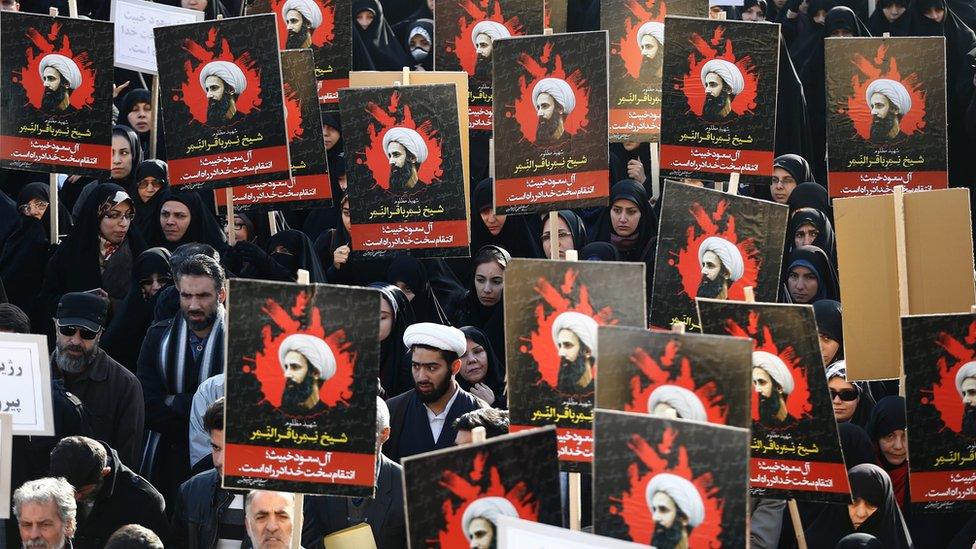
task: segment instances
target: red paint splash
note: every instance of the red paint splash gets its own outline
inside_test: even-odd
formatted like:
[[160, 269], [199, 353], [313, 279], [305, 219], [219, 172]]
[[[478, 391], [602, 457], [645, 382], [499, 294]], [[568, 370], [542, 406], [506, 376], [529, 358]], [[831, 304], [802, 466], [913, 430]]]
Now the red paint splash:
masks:
[[[637, 35], [640, 28], [645, 22], [657, 22], [664, 23], [667, 12], [665, 3], [654, 0], [630, 0], [628, 7], [633, 16], [626, 18], [624, 27], [625, 31], [620, 41], [612, 43], [610, 49], [610, 54], [619, 56], [623, 61], [626, 72], [635, 79], [639, 78], [642, 56], [640, 47], [637, 41]], [[659, 54], [663, 56], [663, 44]]]
[[421, 183], [428, 185], [440, 179], [443, 175], [440, 133], [429, 120], [419, 124], [414, 119], [409, 105], [400, 106], [400, 92], [393, 90], [391, 94], [389, 105], [385, 108], [370, 101], [365, 110], [376, 120], [367, 130], [368, 144], [364, 152], [357, 154], [356, 163], [365, 164], [372, 174], [375, 184], [385, 190], [389, 188], [391, 168], [386, 152], [383, 147], [383, 136], [387, 130], [396, 126], [416, 130], [424, 140], [428, 149], [428, 158], [418, 167], [418, 178]]
[[976, 360], [976, 320], [969, 324], [968, 334], [960, 341], [950, 334], [945, 332], [939, 333], [936, 339], [936, 343], [945, 350], [947, 356], [940, 357], [937, 363], [941, 381], [935, 383], [929, 390], [922, 389], [921, 404], [932, 404], [937, 408], [944, 423], [947, 428], [957, 433], [961, 433], [964, 408], [955, 383], [955, 378], [959, 370], [968, 362]]
[[302, 124], [301, 102], [296, 93], [288, 83], [284, 83], [283, 88], [285, 103], [285, 108], [287, 137], [290, 142], [302, 136], [304, 132]]
[[445, 548], [468, 547], [468, 542], [464, 533], [461, 519], [468, 505], [478, 499], [485, 497], [502, 497], [512, 503], [522, 520], [538, 521], [539, 503], [534, 493], [529, 490], [524, 481], [519, 481], [507, 489], [497, 468], [493, 467], [485, 471], [488, 453], [480, 451], [474, 458], [471, 471], [467, 478], [450, 471], [444, 471], [439, 482], [440, 486], [449, 489], [451, 493], [442, 503], [441, 507], [446, 526], [438, 534], [437, 540], [426, 540], [429, 545], [439, 542], [439, 547]]
[[458, 18], [458, 35], [447, 41], [446, 52], [455, 54], [462, 69], [469, 75], [473, 75], [475, 71], [477, 53], [471, 38], [471, 31], [479, 22], [487, 20], [496, 22], [504, 26], [512, 36], [520, 36], [524, 34], [523, 26], [518, 17], [513, 17], [506, 20], [503, 14], [501, 3], [489, 0], [462, 0], [457, 3], [466, 15]]
[[[245, 362], [253, 364], [242, 367], [245, 373], [253, 372], [259, 381], [265, 398], [274, 408], [280, 406], [282, 394], [285, 384], [284, 373], [278, 358], [278, 350], [282, 342], [287, 336], [297, 333], [303, 333], [323, 339], [333, 352], [336, 360], [336, 374], [323, 384], [320, 390], [320, 399], [326, 406], [333, 407], [340, 403], [348, 404], [352, 394], [353, 372], [356, 361], [356, 354], [350, 350], [350, 346], [343, 329], [327, 334], [322, 324], [322, 311], [310, 303], [310, 294], [304, 291], [299, 293], [292, 308], [288, 310], [274, 300], [268, 298], [262, 310], [270, 322], [262, 328], [262, 350], [257, 352], [254, 358], [245, 357]], [[310, 318], [309, 325], [302, 327], [301, 318]], [[279, 332], [277, 336], [273, 335], [274, 330]]]
[[[321, 47], [327, 44], [331, 44], [335, 38], [335, 4], [334, 0], [314, 0], [316, 4], [322, 12], [322, 22], [318, 28], [312, 30], [311, 39], [312, 46]], [[271, 6], [272, 10], [276, 15], [276, 22], [278, 30], [279, 45], [279, 49], [285, 49], [288, 31], [281, 10], [287, 0], [271, 0]]]
[[715, 30], [711, 39], [705, 39], [695, 32], [689, 40], [696, 49], [688, 56], [689, 72], [684, 75], [680, 82], [674, 84], [675, 89], [681, 90], [687, 98], [690, 110], [697, 116], [702, 116], [706, 93], [701, 78], [701, 67], [712, 59], [721, 59], [734, 63], [742, 74], [744, 81], [743, 91], [732, 99], [731, 109], [734, 113], [741, 115], [754, 111], [757, 106], [758, 79], [752, 57], [747, 55], [737, 59], [734, 53], [732, 40], [724, 38], [725, 27], [720, 25]]
[[[220, 27], [215, 25], [209, 29], [207, 40], [202, 45], [190, 39], [185, 40], [183, 46], [192, 59], [188, 59], [184, 64], [184, 71], [186, 78], [180, 87], [183, 102], [187, 105], [192, 117], [202, 124], [206, 124], [207, 112], [207, 99], [206, 94], [199, 81], [200, 74], [207, 63], [217, 60], [232, 62], [242, 70], [247, 81], [247, 87], [236, 100], [236, 109], [246, 116], [261, 106], [261, 70], [248, 51], [236, 57], [227, 39], [220, 36]], [[178, 96], [172, 99], [179, 102], [182, 99]]]
[[[633, 434], [628, 445], [636, 459], [628, 467], [629, 489], [618, 498], [611, 498], [610, 513], [620, 515], [627, 525], [630, 539], [636, 543], [650, 545], [654, 530], [652, 514], [645, 497], [646, 486], [654, 476], [660, 473], [670, 473], [689, 480], [696, 487], [704, 505], [704, 521], [692, 530], [689, 539], [689, 547], [720, 547], [718, 540], [722, 533], [722, 518], [724, 507], [724, 499], [718, 496], [718, 488], [714, 486], [712, 474], [707, 472], [695, 477], [690, 466], [686, 447], [674, 444], [680, 431], [669, 427], [663, 434], [662, 442], [655, 447], [650, 444], [639, 434]], [[642, 474], [640, 470], [641, 464], [648, 469]]]
[[519, 62], [527, 73], [519, 77], [520, 94], [514, 105], [507, 105], [505, 116], [515, 118], [519, 125], [523, 138], [530, 142], [535, 142], [538, 123], [537, 112], [532, 100], [532, 91], [537, 82], [545, 78], [558, 78], [566, 81], [576, 98], [576, 107], [564, 120], [564, 130], [571, 135], [576, 135], [589, 124], [588, 116], [590, 87], [579, 69], [567, 75], [562, 58], [559, 54], [552, 55], [554, 44], [549, 41], [544, 47], [542, 55], [537, 60], [524, 53], [520, 55]]
[[907, 135], [921, 132], [925, 129], [926, 95], [916, 72], [903, 78], [898, 68], [897, 59], [893, 56], [887, 56], [888, 44], [881, 44], [874, 59], [868, 59], [859, 54], [855, 54], [852, 63], [865, 78], [861, 80], [856, 73], [851, 78], [853, 90], [846, 102], [848, 108], [839, 110], [851, 119], [858, 134], [864, 139], [869, 139], [872, 119], [871, 111], [865, 97], [866, 90], [872, 81], [881, 78], [897, 81], [904, 85], [911, 98], [912, 108], [900, 121], [900, 131]]
[[13, 72], [12, 82], [21, 84], [25, 91], [29, 103], [36, 109], [40, 109], [44, 90], [44, 84], [39, 70], [41, 59], [49, 54], [59, 54], [73, 60], [77, 65], [82, 77], [80, 86], [69, 94], [69, 103], [74, 109], [91, 108], [94, 104], [94, 89], [97, 72], [93, 65], [89, 52], [80, 52], [76, 54], [71, 47], [69, 35], [61, 33], [62, 25], [56, 21], [51, 24], [50, 31], [45, 35], [35, 28], [29, 28], [25, 33], [33, 46], [26, 49], [26, 66]]
[[644, 413], [649, 413], [648, 400], [652, 392], [661, 385], [676, 385], [694, 392], [705, 407], [708, 422], [725, 425], [727, 421], [728, 406], [713, 380], [697, 387], [691, 374], [692, 364], [688, 357], [676, 358], [681, 346], [680, 340], [674, 339], [667, 344], [663, 355], [656, 358], [651, 356], [641, 347], [634, 348], [629, 361], [641, 372], [631, 377], [631, 402], [624, 407], [625, 411]]

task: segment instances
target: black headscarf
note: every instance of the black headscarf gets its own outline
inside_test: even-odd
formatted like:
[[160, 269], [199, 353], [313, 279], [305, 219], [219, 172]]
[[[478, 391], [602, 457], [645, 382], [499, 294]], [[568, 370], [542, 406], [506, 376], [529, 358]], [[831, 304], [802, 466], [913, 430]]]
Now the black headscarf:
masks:
[[[829, 10], [824, 23], [826, 37], [830, 37], [836, 30], [845, 30], [855, 37], [860, 36], [871, 36], [871, 33], [861, 18], [862, 14], [858, 14], [855, 10], [846, 5], [839, 5]], [[850, 3], [857, 4], [861, 4], [856, 0]], [[866, 4], [863, 9], [866, 12]], [[859, 5], [857, 11], [861, 11]], [[866, 18], [866, 13], [862, 15]]]
[[878, 508], [857, 530], [875, 536], [886, 549], [909, 549], [914, 546], [899, 508], [895, 501], [891, 479], [883, 469], [873, 464], [862, 464], [849, 469], [849, 477], [853, 499], [860, 498]]
[[[867, 25], [873, 36], [881, 36], [886, 32], [894, 37], [911, 36], [912, 22], [911, 10], [907, 9], [911, 5], [911, 0], [878, 0], [874, 13], [869, 17]], [[906, 7], [906, 11], [897, 19], [893, 23], [888, 21], [883, 12], [883, 9], [895, 4]]]
[[[406, 20], [396, 26], [395, 29], [399, 28], [400, 32], [398, 32], [407, 55], [411, 60], [411, 67], [419, 67], [423, 70], [429, 71], [433, 70], [434, 50], [434, 23], [432, 19], [428, 18]], [[431, 44], [431, 48], [426, 57], [419, 61], [413, 58], [410, 42], [414, 33], [413, 31], [419, 27], [426, 32]]]
[[788, 172], [798, 184], [805, 182], [811, 182], [815, 181], [810, 165], [804, 158], [796, 154], [784, 154], [774, 159], [773, 167], [782, 169]]
[[819, 233], [812, 245], [820, 248], [826, 252], [832, 261], [836, 262], [836, 254], [835, 237], [831, 222], [824, 213], [814, 209], [806, 208], [794, 212], [789, 221], [787, 231], [787, 240], [785, 248], [789, 254], [795, 247], [795, 235], [798, 229], [807, 224], [813, 225]]
[[873, 446], [871, 441], [867, 433], [860, 425], [850, 422], [837, 423], [841, 446], [847, 469], [863, 464], [873, 464], [875, 460]]
[[[644, 186], [632, 179], [626, 179], [616, 182], [611, 190], [607, 208], [601, 215], [596, 227], [596, 233], [593, 238], [592, 242], [610, 242], [617, 246], [622, 261], [646, 261], [652, 252], [652, 245], [657, 228], [658, 221], [649, 203], [649, 199]], [[620, 237], [613, 232], [611, 217], [611, 210], [616, 200], [626, 200], [636, 205], [641, 214], [637, 229], [634, 234], [637, 238], [633, 244], [625, 249], [613, 241], [619, 241]]]
[[[558, 217], [566, 223], [572, 236], [573, 246], [572, 250], [579, 250], [586, 244], [586, 229], [582, 219], [572, 210], [559, 210], [557, 213]], [[548, 217], [542, 223], [540, 230], [539, 247], [544, 251], [541, 237], [544, 232], [548, 230]], [[553, 239], [552, 234], [549, 239]]]
[[[159, 206], [153, 215], [154, 222], [151, 223], [149, 244], [153, 246], [163, 247], [170, 251], [175, 250], [180, 245], [193, 242], [208, 244], [222, 254], [226, 248], [226, 236], [212, 213], [205, 208], [199, 195], [195, 192], [182, 192], [172, 191], [164, 195], [158, 202]], [[176, 242], [170, 242], [166, 240], [160, 221], [160, 214], [165, 203], [172, 201], [184, 204], [189, 210], [191, 219], [182, 239]]]
[[611, 162], [611, 188], [617, 182], [629, 178], [627, 170], [627, 164], [632, 160], [636, 160], [640, 161], [643, 167], [647, 180], [644, 185], [649, 195], [652, 193], [651, 184], [652, 164], [649, 143], [640, 143], [636, 149], [628, 150], [625, 148], [623, 143], [610, 143], [609, 147]]
[[[810, 303], [823, 299], [839, 300], [839, 293], [837, 273], [830, 259], [823, 250], [815, 246], [800, 246], [788, 254], [787, 259], [784, 263], [785, 271], [783, 283], [786, 286], [790, 271], [794, 265], [806, 267], [814, 271], [818, 280], [818, 292]], [[785, 298], [790, 299], [788, 288], [786, 288]]]
[[[494, 408], [499, 409], [506, 408], [504, 392], [505, 392], [505, 365], [499, 359], [493, 348], [491, 342], [482, 330], [473, 326], [465, 326], [460, 328], [466, 337], [485, 349], [488, 364], [486, 374], [482, 382], [488, 386], [495, 396], [495, 401], [490, 405]], [[459, 374], [454, 377], [463, 390], [470, 391], [472, 385]]]
[[128, 141], [132, 157], [131, 168], [130, 172], [124, 179], [118, 180], [112, 179], [111, 182], [116, 183], [127, 189], [135, 176], [136, 169], [144, 159], [144, 155], [141, 142], [137, 134], [133, 129], [126, 125], [114, 125], [112, 132], [113, 136], [122, 136]]
[[884, 547], [877, 538], [869, 534], [860, 532], [847, 535], [838, 542], [835, 549], [884, 549]]
[[[293, 276], [297, 276], [297, 270], [302, 269], [308, 271], [310, 283], [326, 283], [326, 278], [323, 269], [315, 252], [313, 244], [305, 234], [296, 230], [282, 230], [271, 236], [268, 245], [268, 251], [271, 259], [286, 269]], [[290, 255], [274, 252], [279, 245], [290, 251]]]
[[[400, 70], [405, 66], [412, 66], [411, 60], [397, 40], [392, 28], [385, 18], [382, 6], [378, 0], [354, 0], [352, 11], [352, 19], [353, 33], [360, 37], [369, 60], [359, 60], [355, 54], [353, 60], [354, 70]], [[374, 18], [369, 26], [363, 30], [356, 21], [356, 16], [363, 11], [370, 11], [374, 14]]]
[[905, 402], [904, 398], [900, 396], [887, 396], [878, 401], [872, 413], [866, 429], [871, 438], [875, 443], [881, 438], [897, 430], [905, 430], [907, 425]]
[[818, 331], [833, 340], [838, 342], [840, 346], [834, 358], [834, 362], [843, 358], [843, 339], [842, 306], [837, 300], [821, 299], [814, 303], [813, 306]]
[[581, 249], [577, 258], [582, 261], [619, 261], [620, 259], [618, 250], [613, 245], [608, 242], [591, 242]]
[[[463, 326], [468, 325], [479, 328], [485, 333], [502, 362], [505, 363], [504, 305], [504, 297], [492, 306], [484, 306], [479, 299], [477, 290], [474, 282], [475, 277], [473, 274], [468, 280], [466, 293], [457, 308], [457, 312], [454, 324]], [[499, 263], [504, 271], [511, 261], [511, 255], [503, 248], [497, 246], [489, 245], [479, 249], [472, 260], [472, 266], [475, 273], [479, 265], [491, 262]]]
[[151, 96], [149, 90], [142, 88], [136, 88], [125, 94], [122, 99], [119, 108], [119, 112], [118, 125], [127, 127], [135, 131], [138, 136], [143, 154], [143, 158], [148, 158], [149, 154], [149, 144], [151, 131], [144, 132], [140, 133], [128, 122], [128, 116], [137, 104], [142, 103], [151, 104]]
[[386, 282], [395, 286], [398, 282], [405, 284], [415, 294], [410, 303], [417, 322], [430, 322], [449, 325], [449, 319], [444, 307], [434, 291], [424, 265], [419, 259], [410, 255], [402, 254], [393, 258], [386, 272]]
[[872, 416], [876, 402], [871, 390], [868, 382], [854, 381], [848, 381], [846, 371], [846, 361], [842, 360], [837, 360], [826, 368], [826, 375], [828, 383], [833, 377], [839, 377], [845, 381], [852, 384], [859, 392], [859, 397], [857, 406], [849, 421], [840, 423], [852, 423], [858, 425], [866, 430]]
[[507, 217], [500, 233], [496, 236], [492, 236], [481, 219], [480, 212], [493, 206], [493, 182], [491, 178], [486, 178], [479, 182], [475, 188], [472, 199], [472, 227], [471, 250], [478, 250], [487, 245], [494, 245], [505, 249], [512, 257], [529, 258], [538, 258], [543, 256], [538, 237], [541, 233], [541, 221], [538, 215], [511, 215]]
[[384, 390], [386, 400], [413, 388], [413, 380], [410, 367], [410, 359], [407, 348], [403, 345], [403, 334], [407, 327], [416, 322], [413, 309], [404, 292], [394, 285], [376, 281], [368, 286], [380, 291], [382, 297], [391, 307], [393, 311], [393, 323], [389, 336], [384, 340], [380, 342], [380, 364], [379, 377], [381, 386]]
[[[133, 201], [136, 215], [133, 226], [144, 238], [149, 239], [151, 227], [154, 221], [158, 224], [158, 212], [162, 201], [169, 193], [170, 186], [168, 178], [168, 168], [167, 163], [156, 159], [143, 160], [134, 170], [134, 176], [128, 188], [128, 192]], [[143, 202], [138, 193], [139, 182], [147, 177], [155, 177], [160, 185], [156, 192], [148, 202]]]
[[767, 4], [766, 0], [744, 0], [743, 5], [736, 10], [738, 15], [738, 19], [741, 20], [742, 19], [741, 14], [747, 11], [755, 6], [759, 6], [762, 13], [765, 15], [767, 11]]
[[797, 210], [804, 208], [813, 208], [824, 213], [833, 225], [833, 211], [827, 191], [822, 185], [814, 182], [805, 182], [799, 184], [790, 195], [787, 202], [791, 214]]

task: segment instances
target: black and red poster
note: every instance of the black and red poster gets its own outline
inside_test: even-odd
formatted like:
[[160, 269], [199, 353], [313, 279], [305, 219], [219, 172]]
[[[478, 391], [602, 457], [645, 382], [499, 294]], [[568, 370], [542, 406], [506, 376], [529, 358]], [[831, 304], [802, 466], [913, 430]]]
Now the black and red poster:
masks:
[[154, 32], [170, 182], [175, 187], [185, 189], [210, 189], [290, 179], [288, 144], [275, 22], [272, 14], [258, 15], [155, 28]]
[[660, 131], [664, 51], [665, 16], [680, 15], [696, 17], [708, 17], [708, 0], [607, 0], [600, 5], [601, 28], [608, 30], [610, 38], [609, 63], [609, 136], [611, 141], [655, 142], [659, 140]]
[[507, 282], [504, 294], [505, 332], [511, 432], [547, 425], [556, 425], [559, 439], [559, 459], [564, 470], [588, 472], [592, 461], [592, 414], [598, 363], [598, 327], [609, 325], [644, 327], [646, 316], [644, 294], [644, 265], [637, 263], [587, 262], [512, 259], [506, 271]]
[[812, 306], [806, 305], [741, 303], [704, 299], [697, 299], [702, 328], [705, 333], [751, 338], [752, 342], [752, 434], [749, 477], [753, 496], [821, 502], [850, 503], [850, 489], [820, 351], [817, 328]]
[[651, 414], [655, 416], [704, 422], [747, 428], [752, 427], [749, 413], [752, 345], [749, 339], [723, 336], [653, 332], [640, 328], [610, 326], [599, 328], [600, 365], [601, 369], [596, 394], [595, 406], [602, 409]]
[[493, 44], [495, 174], [494, 189], [495, 211], [499, 214], [517, 214], [606, 205], [609, 192], [607, 133], [607, 32], [600, 31], [500, 40]]
[[737, 300], [745, 300], [744, 287], [753, 287], [757, 301], [773, 302], [777, 300], [787, 221], [788, 208], [782, 205], [673, 182], [665, 182], [655, 266], [651, 313], [651, 326], [667, 328], [676, 322], [683, 322], [692, 330], [699, 331], [694, 299], [698, 297]]
[[656, 547], [723, 548], [744, 547], [747, 536], [747, 463], [749, 436], [747, 429], [663, 418], [640, 414], [598, 409], [595, 417], [596, 454], [594, 465], [594, 533]]
[[349, 72], [351, 68], [352, 37], [351, 0], [251, 0], [245, 7], [245, 15], [273, 13], [277, 24], [278, 46], [281, 50], [311, 48], [314, 59], [314, 72], [318, 101], [328, 110], [338, 110], [338, 89], [349, 86]]
[[352, 252], [358, 256], [374, 257], [409, 249], [413, 255], [425, 257], [456, 257], [469, 255], [469, 228], [460, 140], [457, 93], [455, 84], [345, 89], [340, 91], [340, 112], [344, 133], [351, 226]]
[[726, 181], [730, 173], [740, 173], [740, 183], [768, 184], [773, 168], [775, 137], [780, 32], [778, 24], [755, 25], [750, 22], [687, 18], [668, 16], [667, 21], [667, 47], [665, 51], [661, 135], [661, 176], [676, 179], [686, 178]]
[[16, 13], [7, 11], [0, 22], [0, 40], [3, 44], [0, 54], [0, 166], [20, 170], [63, 173], [99, 177], [107, 176], [111, 165], [112, 92], [113, 88], [113, 25], [107, 22]]
[[415, 549], [449, 549], [461, 547], [495, 548], [498, 539], [496, 517], [505, 516], [557, 526], [561, 526], [561, 507], [558, 468], [556, 458], [556, 436], [552, 427], [493, 438], [483, 443], [476, 443], [405, 458], [402, 465], [409, 546]]
[[376, 449], [376, 406], [379, 351], [377, 315], [380, 293], [367, 289], [322, 285], [304, 285], [233, 279], [229, 287], [226, 369], [225, 445], [223, 482], [225, 487], [364, 497], [374, 494]]
[[941, 37], [833, 38], [825, 41], [828, 140], [828, 184], [830, 197], [838, 197], [890, 193], [895, 186], [903, 184], [908, 191], [921, 191], [947, 188], [947, 140], [945, 40]]
[[436, 0], [434, 4], [435, 16], [435, 69], [439, 71], [462, 71], [468, 74], [469, 129], [492, 131], [492, 65], [494, 41], [515, 36], [540, 35], [544, 30], [543, 1], [527, 2], [520, 0]]
[[948, 511], [972, 511], [976, 505], [976, 316], [969, 314], [907, 316], [901, 319], [903, 352], [906, 388], [907, 434], [911, 454], [909, 459], [911, 501], [929, 510]]

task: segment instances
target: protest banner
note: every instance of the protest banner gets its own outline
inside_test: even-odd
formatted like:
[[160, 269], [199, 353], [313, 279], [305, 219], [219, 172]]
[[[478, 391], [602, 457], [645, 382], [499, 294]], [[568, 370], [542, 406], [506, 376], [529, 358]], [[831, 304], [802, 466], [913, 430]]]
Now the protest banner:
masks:
[[107, 177], [111, 166], [111, 149], [113, 70], [112, 23], [99, 21], [5, 12], [0, 24], [0, 71], [4, 76], [0, 82], [0, 167], [27, 171], [60, 173], [83, 176]]
[[607, 32], [600, 31], [546, 36], [499, 39], [493, 43], [493, 71], [495, 84], [493, 97], [494, 151], [493, 156], [495, 213], [500, 214], [521, 214], [606, 205], [609, 191], [607, 135]]
[[560, 464], [563, 470], [588, 473], [592, 459], [592, 415], [595, 379], [598, 366], [597, 330], [600, 325], [644, 326], [646, 317], [644, 294], [644, 265], [637, 263], [589, 262], [513, 259], [506, 269], [506, 286], [504, 294], [505, 332], [511, 432], [550, 424], [558, 426]]
[[46, 336], [29, 334], [0, 333], [0, 413], [12, 414], [12, 429], [16, 435], [33, 435], [54, 436], [54, 425], [52, 412], [51, 373]]
[[752, 496], [829, 503], [850, 503], [850, 488], [820, 351], [817, 328], [812, 306], [733, 302], [698, 298], [697, 303], [703, 333], [752, 338], [752, 382], [755, 389], [751, 407], [752, 434], [749, 478]]
[[773, 168], [777, 101], [779, 45], [779, 24], [756, 25], [746, 22], [668, 16], [666, 21], [668, 45], [664, 53], [661, 137], [661, 176], [674, 179], [689, 178], [725, 182], [730, 174], [738, 173], [743, 184], [768, 184]]
[[752, 345], [748, 339], [708, 335], [653, 332], [640, 328], [601, 326], [599, 330], [598, 347], [602, 349], [595, 404], [597, 408], [639, 413], [746, 428], [752, 426], [749, 414]]
[[651, 303], [651, 326], [666, 328], [677, 322], [685, 323], [690, 330], [699, 331], [694, 299], [698, 297], [737, 300], [743, 300], [745, 287], [753, 287], [757, 300], [771, 302], [777, 301], [789, 208], [771, 202], [742, 197], [674, 182], [665, 182], [663, 202], [654, 270], [654, 285]]
[[594, 464], [594, 533], [662, 548], [670, 540], [682, 540], [671, 547], [742, 547], [747, 536], [747, 462], [749, 434], [747, 429], [656, 417], [649, 415], [597, 409], [595, 413], [596, 454]]
[[535, 549], [590, 549], [596, 547], [604, 549], [639, 549], [647, 547], [641, 545], [583, 532], [528, 521], [501, 515], [495, 518], [495, 524], [498, 535], [497, 549], [521, 549], [525, 547], [531, 547]]
[[564, 33], [567, 31], [568, 15], [568, 0], [544, 0], [545, 10], [545, 14], [544, 33], [551, 29], [552, 33]]
[[482, 442], [469, 444], [404, 458], [402, 463], [408, 542], [413, 549], [466, 547], [476, 538], [485, 547], [495, 547], [497, 529], [494, 520], [497, 516], [506, 516], [553, 525], [561, 524], [561, 510], [558, 468], [556, 460], [556, 434], [552, 426], [523, 433], [505, 435]]
[[155, 45], [153, 35], [154, 29], [158, 27], [199, 22], [204, 20], [205, 14], [201, 11], [176, 7], [144, 0], [112, 0], [110, 21], [114, 22], [114, 66], [155, 75], [157, 71]]
[[369, 498], [374, 494], [376, 450], [376, 406], [379, 351], [377, 314], [380, 296], [375, 290], [323, 285], [307, 285], [233, 279], [229, 283], [227, 344], [225, 437], [223, 483], [226, 488], [260, 489]]
[[0, 413], [0, 519], [9, 519], [10, 515], [12, 459], [12, 415], [5, 413]]
[[946, 75], [945, 38], [935, 37], [831, 38], [825, 41], [825, 57], [827, 100], [828, 182], [829, 196], [838, 197], [890, 193], [895, 185], [903, 185], [908, 192], [948, 188], [947, 164]]
[[282, 89], [282, 80], [273, 14], [266, 14], [154, 28], [170, 184], [177, 190], [190, 190], [220, 188], [290, 179], [290, 171]]

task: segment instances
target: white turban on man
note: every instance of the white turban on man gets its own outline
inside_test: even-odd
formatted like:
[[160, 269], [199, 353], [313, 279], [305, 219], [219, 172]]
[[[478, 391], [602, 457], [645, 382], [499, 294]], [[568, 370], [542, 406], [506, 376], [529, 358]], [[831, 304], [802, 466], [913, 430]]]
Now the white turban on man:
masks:
[[59, 72], [62, 78], [66, 81], [67, 87], [73, 90], [77, 89], [82, 84], [82, 74], [77, 64], [71, 59], [65, 56], [58, 54], [48, 54], [41, 59], [39, 69], [42, 79], [44, 70], [48, 68], [53, 68]]
[[700, 75], [701, 81], [704, 86], [707, 73], [715, 73], [728, 85], [731, 91], [732, 95], [738, 95], [743, 91], [745, 83], [742, 73], [736, 65], [724, 59], [711, 59], [703, 65]]
[[558, 340], [559, 333], [563, 330], [568, 330], [575, 334], [582, 344], [586, 346], [590, 351], [594, 359], [597, 357], [597, 340], [598, 324], [592, 317], [578, 312], [570, 311], [559, 314], [552, 325], [552, 337], [554, 342]]
[[657, 492], [662, 492], [669, 496], [675, 503], [678, 509], [687, 517], [689, 526], [693, 528], [698, 526], [704, 521], [705, 515], [704, 505], [698, 489], [688, 479], [669, 473], [659, 473], [651, 479], [646, 488], [645, 497], [649, 508], [653, 508], [652, 501], [653, 497]]
[[416, 344], [456, 353], [459, 357], [467, 352], [467, 341], [463, 332], [457, 328], [429, 322], [414, 323], [405, 329], [403, 337], [403, 343], [409, 349]]
[[888, 79], [877, 79], [870, 83], [865, 93], [866, 102], [870, 105], [872, 96], [877, 93], [884, 95], [892, 105], [896, 106], [901, 116], [905, 115], [912, 109], [912, 102], [910, 94], [904, 85], [897, 81]]
[[784, 395], [788, 395], [794, 390], [794, 379], [790, 370], [782, 359], [778, 355], [763, 351], [753, 351], [752, 356], [752, 362], [753, 368], [761, 368], [782, 388]]
[[664, 45], [664, 23], [656, 22], [651, 21], [643, 24], [639, 29], [637, 35], [637, 41], [640, 47], [645, 36], [653, 36], [659, 45]]
[[686, 388], [674, 385], [661, 385], [652, 392], [648, 399], [648, 412], [653, 414], [656, 407], [660, 404], [668, 405], [676, 411], [679, 418], [703, 422], [707, 421], [707, 414], [703, 404], [695, 393]]
[[965, 380], [971, 378], [976, 378], [976, 361], [970, 361], [960, 368], [956, 375], [955, 382], [957, 390], [962, 398], [963, 392], [962, 385]]
[[699, 264], [703, 263], [704, 254], [709, 251], [713, 252], [719, 259], [730, 274], [730, 280], [734, 282], [740, 279], [744, 273], [744, 262], [739, 248], [729, 241], [723, 238], [715, 236], [712, 236], [705, 239], [700, 245], [698, 251], [698, 256]]
[[538, 105], [538, 98], [541, 93], [548, 93], [563, 109], [564, 113], [568, 115], [575, 109], [576, 103], [576, 99], [572, 89], [565, 80], [550, 77], [542, 79], [534, 86], [532, 94], [533, 105]]
[[494, 527], [498, 516], [506, 516], [514, 518], [519, 518], [517, 511], [512, 503], [506, 499], [501, 497], [484, 497], [475, 500], [467, 506], [462, 516], [462, 526], [466, 537], [470, 537], [469, 527], [472, 521], [477, 518], [482, 518], [489, 521]]
[[495, 21], [487, 20], [483, 20], [476, 24], [472, 30], [471, 35], [472, 43], [477, 47], [477, 37], [482, 34], [489, 36], [493, 41], [500, 38], [507, 38], [511, 37], [510, 31], [503, 25]]
[[382, 142], [384, 151], [388, 150], [390, 143], [395, 142], [400, 144], [416, 158], [418, 164], [424, 162], [428, 156], [428, 148], [424, 140], [419, 133], [412, 129], [401, 127], [395, 127], [388, 130], [384, 135]]
[[278, 356], [281, 367], [285, 369], [286, 355], [291, 351], [297, 352], [305, 358], [309, 366], [317, 371], [320, 378], [324, 381], [329, 379], [335, 375], [337, 366], [335, 357], [332, 351], [325, 341], [317, 337], [305, 334], [291, 334], [279, 345]]
[[283, 6], [281, 11], [283, 19], [287, 19], [287, 13], [292, 10], [298, 11], [303, 16], [305, 20], [309, 22], [312, 29], [316, 29], [322, 24], [323, 18], [321, 10], [314, 0], [287, 0]]
[[231, 88], [233, 94], [239, 95], [247, 88], [247, 80], [242, 70], [236, 64], [226, 61], [213, 61], [205, 65], [200, 75], [199, 81], [202, 88], [206, 89], [206, 79], [211, 76], [219, 77], [225, 84]]

